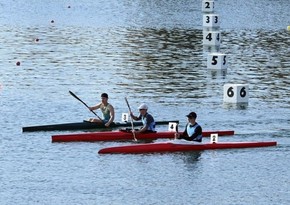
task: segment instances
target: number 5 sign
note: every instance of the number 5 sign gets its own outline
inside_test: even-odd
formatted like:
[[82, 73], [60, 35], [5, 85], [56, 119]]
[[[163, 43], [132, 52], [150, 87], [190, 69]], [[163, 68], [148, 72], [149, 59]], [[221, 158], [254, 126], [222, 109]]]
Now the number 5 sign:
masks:
[[209, 53], [207, 57], [207, 68], [210, 69], [227, 69], [227, 56], [225, 54], [219, 53]]
[[224, 88], [224, 96], [223, 98], [224, 102], [229, 103], [248, 103], [249, 95], [249, 86], [246, 84], [225, 84], [223, 88]]

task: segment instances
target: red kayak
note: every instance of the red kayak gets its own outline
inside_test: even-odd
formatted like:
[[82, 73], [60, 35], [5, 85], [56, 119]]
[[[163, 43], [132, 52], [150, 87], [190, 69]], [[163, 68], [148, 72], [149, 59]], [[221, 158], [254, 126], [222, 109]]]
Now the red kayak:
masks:
[[[175, 140], [171, 142], [150, 143], [140, 144], [129, 145], [125, 146], [110, 147], [99, 150], [98, 154], [134, 154], [151, 153], [174, 152], [197, 151], [204, 150], [219, 149], [223, 149], [246, 148], [254, 148], [259, 147], [276, 146], [277, 142], [272, 141], [268, 142], [229, 142], [207, 143], [200, 143], [186, 142], [185, 144], [183, 140]], [[182, 142], [175, 142], [180, 141]]]
[[[134, 140], [133, 135], [131, 132], [119, 131], [115, 131], [113, 132], [99, 132], [77, 133], [56, 135], [52, 135], [52, 142], [64, 142], [83, 141], [91, 142], [94, 141], [117, 141]], [[166, 138], [173, 139], [175, 136], [175, 132], [163, 131], [165, 132], [146, 133], [140, 134], [136, 134], [136, 139], [139, 140], [154, 140], [162, 138]], [[234, 131], [230, 130], [226, 130], [222, 131], [204, 131], [202, 136], [206, 137], [210, 136], [212, 134], [217, 134], [220, 136], [234, 135]]]

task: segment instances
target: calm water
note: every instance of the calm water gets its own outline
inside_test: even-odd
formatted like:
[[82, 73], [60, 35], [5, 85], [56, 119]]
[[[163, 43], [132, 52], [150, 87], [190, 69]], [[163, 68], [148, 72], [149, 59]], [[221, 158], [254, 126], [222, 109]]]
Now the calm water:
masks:
[[[289, 0], [241, 1], [216, 1], [216, 13], [220, 14], [222, 39], [220, 51], [227, 54], [229, 62], [227, 72], [223, 74], [206, 69], [206, 56], [211, 50], [202, 45], [202, 22], [201, 1], [164, 1], [117, 1], [113, 0], [99, 1], [33, 1], [16, 0], [0, 2], [0, 100], [0, 164], [0, 204], [170, 204], [290, 204], [290, 145], [289, 141], [290, 121], [290, 32], [286, 30], [290, 22], [289, 11]], [[102, 92], [109, 92], [110, 102], [114, 104], [118, 122], [127, 108], [123, 97], [127, 97], [134, 111], [140, 103], [146, 102], [156, 120], [180, 119], [182, 130], [186, 120], [185, 115], [190, 111], [197, 111], [198, 119], [204, 130], [217, 129], [234, 129], [237, 134], [231, 138], [220, 137], [219, 141], [277, 141], [279, 146], [256, 149], [226, 150], [185, 153], [134, 155], [97, 155], [98, 150], [105, 147], [132, 143], [128, 142], [86, 143], [51, 143], [51, 135], [61, 132], [22, 133], [22, 127], [27, 126], [81, 121], [93, 115], [81, 104], [68, 94], [70, 89], [89, 105], [96, 103]], [[225, 83], [249, 83], [250, 98], [247, 107], [223, 105], [223, 87]], [[166, 130], [166, 125], [157, 129]], [[21, 62], [21, 66], [16, 66], [17, 61]]]

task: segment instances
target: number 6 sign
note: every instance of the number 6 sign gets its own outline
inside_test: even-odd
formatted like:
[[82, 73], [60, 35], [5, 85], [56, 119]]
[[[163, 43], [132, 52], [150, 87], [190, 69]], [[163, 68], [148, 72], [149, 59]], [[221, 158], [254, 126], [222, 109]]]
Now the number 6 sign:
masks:
[[246, 84], [225, 84], [223, 88], [224, 90], [224, 96], [223, 98], [224, 102], [229, 103], [248, 103], [249, 95], [249, 86]]

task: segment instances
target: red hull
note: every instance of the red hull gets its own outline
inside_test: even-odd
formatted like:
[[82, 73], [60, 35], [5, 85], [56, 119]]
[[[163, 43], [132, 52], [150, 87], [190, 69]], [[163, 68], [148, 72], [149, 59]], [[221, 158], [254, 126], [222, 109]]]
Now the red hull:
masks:
[[212, 143], [194, 143], [196, 144], [190, 143], [192, 144], [186, 143], [172, 143], [172, 142], [141, 144], [123, 146], [111, 147], [106, 148], [102, 149], [97, 153], [102, 154], [134, 154], [151, 153], [174, 152], [197, 151], [204, 150], [219, 149], [223, 149], [246, 148], [254, 148], [259, 147], [276, 146], [277, 142], [272, 141], [270, 142], [234, 142]]
[[[67, 134], [57, 135], [53, 135], [52, 138], [52, 142], [64, 142], [83, 141], [91, 142], [96, 141], [116, 141], [133, 140], [133, 136], [132, 133], [125, 132], [119, 131], [115, 131], [117, 132], [99, 132], [79, 133]], [[166, 132], [147, 133], [143, 134], [136, 134], [137, 141], [138, 140], [154, 140], [162, 138], [166, 138], [173, 139], [175, 134], [175, 132], [170, 132], [168, 131]], [[220, 136], [234, 135], [234, 131], [229, 130], [227, 131], [204, 131], [203, 134], [204, 137], [208, 137], [211, 134], [217, 133]]]

